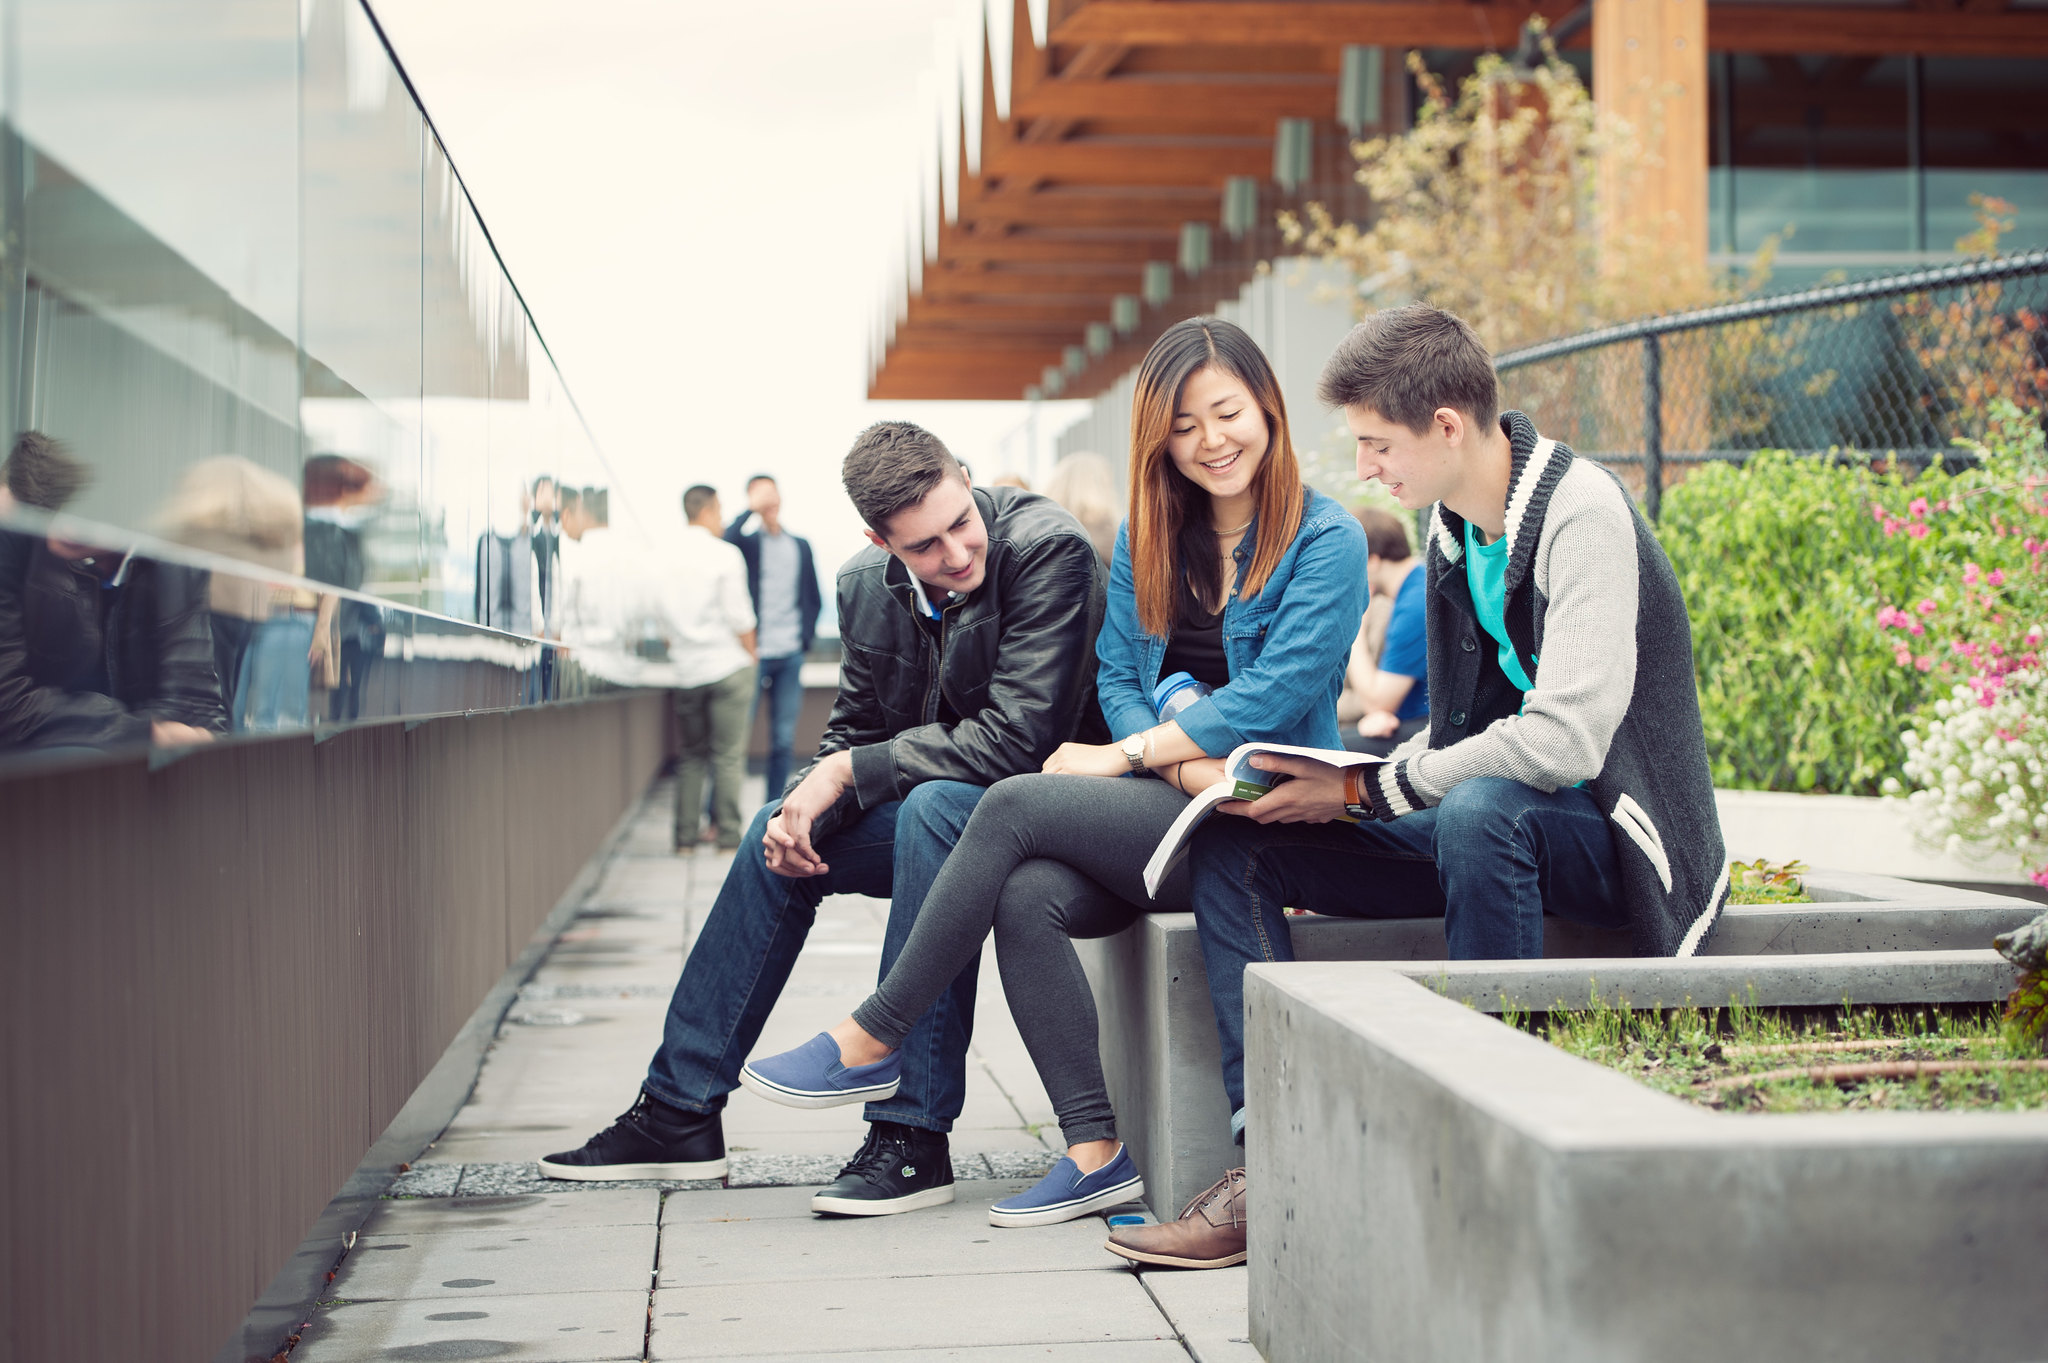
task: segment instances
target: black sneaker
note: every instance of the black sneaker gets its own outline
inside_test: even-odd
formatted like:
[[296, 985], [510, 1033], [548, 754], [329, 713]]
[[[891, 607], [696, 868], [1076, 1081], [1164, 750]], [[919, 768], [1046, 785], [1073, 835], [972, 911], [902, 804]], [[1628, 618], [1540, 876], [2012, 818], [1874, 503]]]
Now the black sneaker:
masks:
[[547, 1156], [537, 1163], [543, 1177], [576, 1181], [691, 1180], [722, 1178], [728, 1170], [720, 1114], [697, 1114], [665, 1104], [643, 1091], [632, 1108], [577, 1150]]
[[889, 1122], [874, 1122], [862, 1147], [842, 1170], [836, 1181], [813, 1196], [813, 1212], [845, 1216], [877, 1216], [898, 1214], [954, 1201], [954, 1181], [947, 1135]]

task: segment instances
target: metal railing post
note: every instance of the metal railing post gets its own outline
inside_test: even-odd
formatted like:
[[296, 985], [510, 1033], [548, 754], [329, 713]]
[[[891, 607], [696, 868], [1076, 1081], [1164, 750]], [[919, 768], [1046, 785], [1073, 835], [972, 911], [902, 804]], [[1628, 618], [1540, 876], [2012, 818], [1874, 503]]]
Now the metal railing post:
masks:
[[1661, 345], [1659, 336], [1654, 332], [1643, 335], [1643, 428], [1645, 480], [1644, 505], [1647, 516], [1653, 523], [1659, 518], [1663, 475], [1663, 443]]

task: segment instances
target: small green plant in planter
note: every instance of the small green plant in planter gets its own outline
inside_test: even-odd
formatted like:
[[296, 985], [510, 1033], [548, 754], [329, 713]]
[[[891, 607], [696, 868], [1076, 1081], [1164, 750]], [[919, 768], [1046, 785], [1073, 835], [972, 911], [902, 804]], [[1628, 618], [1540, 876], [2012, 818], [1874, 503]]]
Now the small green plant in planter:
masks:
[[1502, 1018], [1581, 1058], [1607, 1066], [1660, 1091], [1715, 1110], [1741, 1112], [1884, 1110], [2030, 1110], [2048, 1107], [2048, 1060], [2041, 1060], [2039, 1044], [1982, 1009], [1859, 1009], [1845, 1002], [1839, 1009], [1770, 1009], [1732, 1001], [1727, 1008], [1631, 1009], [1596, 1001], [1588, 1008]]
[[1994, 939], [1993, 947], [2022, 971], [2016, 987], [2008, 997], [2005, 1016], [2020, 1042], [2038, 1051], [2048, 1050], [2048, 912], [2021, 927]]
[[1730, 902], [1739, 905], [1813, 903], [1803, 884], [1803, 877], [1809, 868], [1801, 861], [1773, 862], [1760, 858], [1752, 862], [1731, 861]]

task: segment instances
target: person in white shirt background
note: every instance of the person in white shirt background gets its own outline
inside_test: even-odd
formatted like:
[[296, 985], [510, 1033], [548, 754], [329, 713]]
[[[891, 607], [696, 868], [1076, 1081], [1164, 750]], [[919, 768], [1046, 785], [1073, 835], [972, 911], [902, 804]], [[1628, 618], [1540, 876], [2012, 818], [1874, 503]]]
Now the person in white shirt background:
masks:
[[676, 791], [674, 842], [679, 853], [696, 844], [707, 773], [711, 783], [713, 828], [720, 848], [736, 848], [745, 825], [739, 807], [747, 730], [756, 682], [756, 618], [748, 589], [746, 565], [739, 549], [722, 539], [722, 510], [715, 489], [699, 484], [683, 494], [683, 511], [688, 524], [677, 541], [673, 560], [664, 565], [661, 598], [671, 666], [675, 677], [680, 753]]

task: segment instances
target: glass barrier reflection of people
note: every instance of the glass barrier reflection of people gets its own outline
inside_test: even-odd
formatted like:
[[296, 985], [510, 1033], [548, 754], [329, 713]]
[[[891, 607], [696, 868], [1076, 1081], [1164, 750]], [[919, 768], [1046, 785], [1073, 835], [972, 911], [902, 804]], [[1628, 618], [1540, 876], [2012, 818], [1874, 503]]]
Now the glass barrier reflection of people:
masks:
[[[769, 713], [769, 742], [766, 760], [766, 789], [772, 794], [785, 788], [794, 755], [795, 738], [802, 705], [801, 668], [814, 640], [821, 607], [821, 594], [810, 542], [785, 530], [780, 519], [781, 501], [777, 481], [766, 473], [754, 475], [747, 484], [749, 510], [730, 524], [723, 538], [738, 547], [746, 562], [748, 587], [758, 621], [760, 683], [753, 706], [757, 711], [765, 698]], [[750, 714], [747, 727], [750, 734], [754, 723]]]
[[[0, 529], [0, 749], [106, 748], [148, 742], [172, 746], [206, 741], [228, 728], [207, 620], [206, 573], [69, 540], [60, 529], [44, 536]], [[23, 508], [58, 512], [88, 483], [91, 472], [59, 442], [38, 432], [27, 432], [16, 439], [5, 468], [10, 497]]]
[[1080, 522], [1105, 565], [1110, 564], [1123, 512], [1116, 471], [1104, 456], [1092, 452], [1076, 451], [1061, 458], [1048, 476], [1044, 493], [1060, 504]]
[[[349, 590], [360, 590], [366, 575], [363, 532], [383, 494], [374, 473], [362, 464], [337, 454], [318, 454], [308, 459], [303, 470], [305, 576]], [[363, 601], [328, 593], [320, 598], [310, 658], [314, 688], [326, 692], [326, 719], [338, 722], [360, 718], [363, 690], [370, 670], [382, 655], [386, 633], [380, 609]]]
[[[208, 604], [216, 667], [232, 729], [239, 731], [301, 727], [310, 722], [311, 669], [321, 654], [315, 631], [318, 598], [306, 590], [277, 586], [256, 575], [210, 573]], [[244, 458], [225, 454], [193, 464], [181, 478], [159, 520], [169, 538], [181, 544], [294, 576], [304, 574], [304, 517], [299, 489], [281, 476]]]
[[699, 484], [684, 492], [683, 507], [688, 524], [677, 542], [676, 562], [664, 565], [663, 592], [671, 661], [678, 677], [675, 705], [679, 728], [680, 758], [676, 788], [675, 849], [684, 852], [695, 846], [707, 772], [711, 782], [712, 832], [722, 850], [737, 849], [744, 826], [738, 809], [745, 745], [756, 676], [756, 619], [746, 589], [746, 567], [739, 550], [721, 540], [722, 511], [714, 489]]

